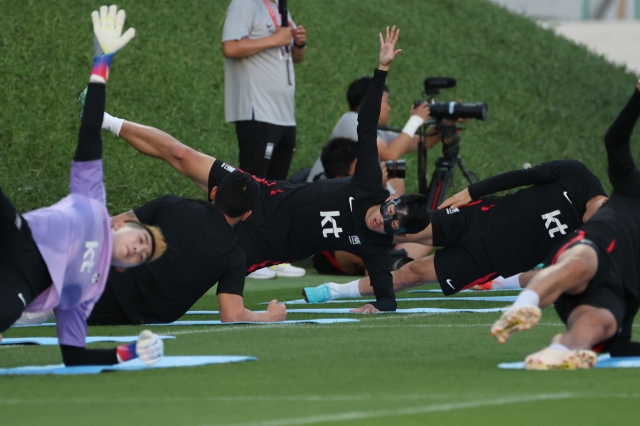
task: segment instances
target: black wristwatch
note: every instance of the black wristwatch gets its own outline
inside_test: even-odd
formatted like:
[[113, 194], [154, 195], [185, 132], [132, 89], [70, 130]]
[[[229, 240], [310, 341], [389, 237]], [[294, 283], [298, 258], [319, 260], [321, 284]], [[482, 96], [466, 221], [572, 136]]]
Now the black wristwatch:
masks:
[[306, 42], [300, 45], [299, 45], [294, 42], [294, 46], [300, 49], [304, 48], [304, 46], [305, 48], [307, 43]]

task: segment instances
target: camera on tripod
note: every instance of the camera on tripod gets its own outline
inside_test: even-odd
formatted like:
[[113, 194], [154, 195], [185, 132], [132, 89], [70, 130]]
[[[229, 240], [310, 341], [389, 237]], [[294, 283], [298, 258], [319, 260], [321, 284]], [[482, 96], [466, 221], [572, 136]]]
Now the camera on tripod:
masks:
[[[429, 104], [430, 114], [433, 119], [424, 125], [435, 124], [436, 133], [442, 141], [442, 150], [443, 156], [437, 159], [431, 182], [427, 185], [426, 173], [427, 157], [425, 139], [423, 135], [418, 146], [418, 174], [419, 192], [428, 197], [428, 205], [430, 209], [436, 209], [446, 198], [447, 191], [453, 180], [453, 173], [456, 167], [459, 167], [470, 184], [478, 181], [472, 170], [467, 169], [459, 155], [460, 149], [460, 131], [465, 128], [456, 126], [455, 121], [462, 119], [477, 119], [483, 121], [487, 118], [488, 108], [487, 104], [483, 102], [468, 104], [457, 102], [436, 102], [435, 97], [439, 94], [441, 89], [455, 87], [456, 81], [453, 77], [430, 77], [425, 79], [424, 84], [425, 93], [428, 97], [427, 103]], [[416, 107], [425, 102], [424, 100], [418, 100], [413, 103]]]
[[[485, 121], [487, 117], [488, 107], [485, 102], [480, 102], [473, 104], [454, 102], [435, 102], [435, 96], [439, 94], [441, 89], [455, 87], [457, 82], [454, 78], [444, 77], [430, 77], [425, 79], [424, 84], [425, 92], [429, 97], [428, 104], [429, 102], [430, 116], [437, 120], [444, 120], [449, 119], [453, 120], [469, 118]], [[425, 100], [415, 100], [414, 106], [418, 106], [425, 102]]]

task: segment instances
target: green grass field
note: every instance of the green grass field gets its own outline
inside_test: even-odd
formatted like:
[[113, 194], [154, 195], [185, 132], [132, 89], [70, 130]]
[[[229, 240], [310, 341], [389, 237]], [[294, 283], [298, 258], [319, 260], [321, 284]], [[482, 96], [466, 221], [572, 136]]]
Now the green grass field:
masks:
[[[488, 334], [497, 314], [397, 315], [353, 316], [361, 321], [353, 324], [196, 327], [154, 327], [154, 331], [178, 337], [165, 343], [166, 355], [249, 355], [259, 358], [257, 362], [76, 377], [42, 376], [0, 378], [0, 425], [134, 424], [149, 425], [305, 425], [309, 424], [494, 425], [636, 424], [639, 370], [598, 370], [571, 372], [502, 371], [495, 366], [500, 362], [520, 360], [547, 344], [550, 338], [563, 328], [554, 311], [546, 309], [540, 325], [500, 346]], [[377, 32], [394, 23], [402, 29], [399, 45], [403, 50], [388, 78], [393, 108], [391, 125], [403, 126], [412, 100], [422, 97], [422, 80], [429, 75], [449, 75], [458, 78], [458, 88], [443, 92], [439, 99], [489, 103], [489, 120], [469, 123], [462, 139], [462, 156], [479, 177], [551, 159], [575, 158], [583, 161], [607, 183], [602, 136], [630, 94], [637, 77], [534, 24], [482, 0], [346, 0], [288, 1], [294, 19], [308, 28], [309, 46], [306, 60], [297, 66], [298, 148], [291, 171], [310, 166], [346, 107], [345, 92], [351, 80], [371, 72], [377, 63]], [[89, 0], [3, 1], [0, 16], [0, 185], [22, 212], [51, 203], [66, 195], [70, 160], [75, 148], [78, 126], [77, 94], [86, 83], [92, 58], [90, 14], [100, 4]], [[219, 46], [227, 1], [139, 0], [120, 3], [139, 35], [116, 57], [108, 86], [107, 110], [114, 115], [162, 128], [197, 149], [234, 163], [238, 153], [233, 127], [224, 123], [222, 57]], [[194, 186], [163, 163], [138, 155], [123, 142], [105, 133], [105, 167], [110, 212], [115, 215], [166, 193], [201, 198]], [[300, 288], [334, 278], [309, 273], [305, 278], [247, 282], [244, 301], [249, 309], [263, 309], [259, 302], [300, 298]], [[0, 367], [61, 363], [58, 347], [0, 347]], [[445, 302], [404, 304], [400, 307], [497, 307], [500, 303]], [[90, 335], [133, 335], [140, 327], [91, 327]], [[53, 328], [11, 329], [4, 336], [54, 336]], [[215, 291], [211, 291], [193, 308], [216, 309]], [[414, 156], [409, 156], [408, 190], [417, 190]], [[288, 319], [302, 319], [310, 316], [290, 315]], [[464, 186], [458, 175], [455, 190]]]

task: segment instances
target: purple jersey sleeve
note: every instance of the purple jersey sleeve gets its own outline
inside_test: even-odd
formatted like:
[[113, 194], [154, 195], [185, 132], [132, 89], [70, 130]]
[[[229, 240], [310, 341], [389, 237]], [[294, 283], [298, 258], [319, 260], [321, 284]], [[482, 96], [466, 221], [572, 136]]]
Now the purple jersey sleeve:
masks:
[[103, 181], [103, 169], [102, 160], [94, 160], [85, 162], [72, 162], [70, 177], [70, 189], [71, 193], [81, 194], [89, 198], [95, 199], [106, 206], [106, 193]]
[[86, 321], [93, 308], [95, 302], [84, 302], [69, 309], [55, 309], [56, 319], [56, 325], [59, 344], [61, 344], [78, 347], [86, 347], [85, 339], [88, 327]]

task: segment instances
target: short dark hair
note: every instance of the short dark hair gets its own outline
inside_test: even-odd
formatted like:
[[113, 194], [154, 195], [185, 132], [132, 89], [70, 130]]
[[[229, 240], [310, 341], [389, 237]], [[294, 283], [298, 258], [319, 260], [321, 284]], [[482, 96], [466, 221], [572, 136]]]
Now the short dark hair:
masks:
[[232, 218], [236, 218], [253, 209], [259, 197], [260, 189], [258, 182], [249, 174], [236, 169], [231, 173], [226, 176], [219, 182], [217, 191], [215, 196], [214, 203], [222, 213]]
[[403, 223], [404, 227], [409, 234], [413, 234], [418, 233], [425, 229], [430, 224], [430, 213], [427, 208], [428, 200], [424, 195], [418, 194], [407, 194], [400, 197], [407, 207], [407, 215]]
[[[347, 91], [347, 99], [351, 111], [354, 111], [360, 107], [367, 91], [372, 80], [372, 77], [366, 76], [353, 81], [350, 85]], [[385, 83], [383, 86], [383, 91], [389, 93], [389, 88]]]
[[321, 155], [321, 160], [326, 177], [330, 179], [340, 176], [348, 176], [350, 171], [351, 165], [357, 156], [357, 143], [351, 139], [343, 138], [333, 138], [323, 147]]

